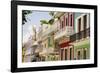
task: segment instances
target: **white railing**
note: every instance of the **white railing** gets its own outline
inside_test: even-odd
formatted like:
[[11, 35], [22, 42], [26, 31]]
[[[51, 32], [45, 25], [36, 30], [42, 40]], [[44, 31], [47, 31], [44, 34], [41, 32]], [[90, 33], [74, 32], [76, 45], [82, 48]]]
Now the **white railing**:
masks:
[[64, 27], [64, 28], [57, 31], [54, 36], [54, 39], [57, 39], [63, 36], [69, 36], [73, 34], [74, 32], [73, 27], [67, 26], [68, 27]]
[[51, 24], [51, 28], [50, 26], [44, 33], [43, 31], [43, 34], [41, 35], [46, 36], [52, 32], [54, 32], [57, 28], [57, 22], [52, 25]]

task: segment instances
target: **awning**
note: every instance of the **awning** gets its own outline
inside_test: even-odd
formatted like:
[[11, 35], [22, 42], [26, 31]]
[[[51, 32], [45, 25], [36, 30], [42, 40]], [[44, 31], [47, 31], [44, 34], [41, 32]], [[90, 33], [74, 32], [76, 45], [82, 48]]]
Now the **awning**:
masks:
[[71, 46], [70, 41], [66, 42], [59, 44], [60, 48], [65, 48], [63, 47]]

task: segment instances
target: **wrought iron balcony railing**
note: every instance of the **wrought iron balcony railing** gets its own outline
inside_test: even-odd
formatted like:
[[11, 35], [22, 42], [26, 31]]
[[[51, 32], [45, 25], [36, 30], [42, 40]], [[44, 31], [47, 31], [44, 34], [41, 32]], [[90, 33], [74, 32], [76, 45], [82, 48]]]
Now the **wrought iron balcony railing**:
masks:
[[77, 40], [79, 40], [83, 38], [90, 37], [90, 28], [87, 29], [82, 31], [81, 31], [70, 36], [70, 41], [73, 42]]

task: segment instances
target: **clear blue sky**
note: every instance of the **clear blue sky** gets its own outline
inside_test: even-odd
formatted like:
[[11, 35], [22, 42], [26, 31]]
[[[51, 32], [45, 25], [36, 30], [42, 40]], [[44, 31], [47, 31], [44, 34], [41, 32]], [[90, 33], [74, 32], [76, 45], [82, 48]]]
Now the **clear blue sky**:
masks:
[[40, 23], [41, 25], [40, 20], [48, 20], [52, 17], [49, 15], [49, 12], [43, 11], [32, 11], [32, 13], [27, 16], [28, 22], [26, 22], [23, 26], [23, 38], [26, 34], [27, 36], [27, 33], [31, 32], [29, 29], [34, 25], [35, 25], [37, 30], [38, 30], [39, 26], [41, 26]]

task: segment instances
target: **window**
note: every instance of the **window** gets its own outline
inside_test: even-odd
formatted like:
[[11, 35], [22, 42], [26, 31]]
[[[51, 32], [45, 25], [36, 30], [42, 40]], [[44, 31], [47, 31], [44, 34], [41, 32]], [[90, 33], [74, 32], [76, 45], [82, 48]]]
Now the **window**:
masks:
[[68, 24], [68, 19], [66, 17], [66, 27]]
[[62, 23], [60, 18], [59, 22], [60, 20], [60, 29], [62, 29]]
[[51, 43], [51, 37], [48, 37], [48, 47], [52, 46]]
[[64, 26], [64, 24], [62, 20], [62, 29]]
[[72, 48], [70, 48], [70, 61], [72, 58]]
[[45, 47], [46, 49], [46, 45], [45, 43]]
[[78, 39], [81, 39], [81, 19], [82, 18], [78, 19], [78, 28], [79, 34], [78, 35]]
[[72, 26], [72, 13], [71, 15], [70, 26]]
[[61, 30], [62, 26], [60, 23], [60, 28]]
[[67, 60], [67, 49], [65, 49], [65, 60]]
[[87, 23], [87, 15], [85, 15], [84, 14], [83, 21], [84, 26], [83, 24], [84, 29], [83, 27], [84, 31], [84, 38], [86, 38], [86, 33], [87, 35], [86, 31]]
[[87, 15], [84, 15], [83, 19], [84, 29], [85, 31], [87, 24]]
[[86, 50], [84, 50], [83, 53], [83, 59], [86, 59]]
[[78, 51], [78, 57], [77, 57], [79, 61], [80, 57], [80, 51]]
[[63, 53], [64, 49], [61, 49], [61, 60], [63, 60]]
[[81, 19], [82, 18], [78, 19], [78, 30], [80, 33], [81, 29]]

